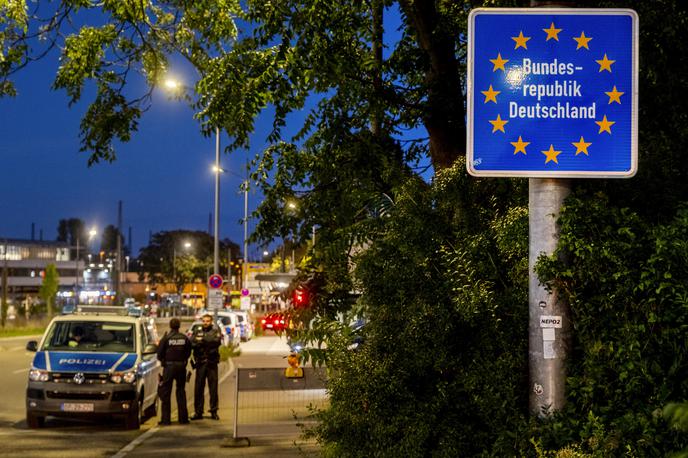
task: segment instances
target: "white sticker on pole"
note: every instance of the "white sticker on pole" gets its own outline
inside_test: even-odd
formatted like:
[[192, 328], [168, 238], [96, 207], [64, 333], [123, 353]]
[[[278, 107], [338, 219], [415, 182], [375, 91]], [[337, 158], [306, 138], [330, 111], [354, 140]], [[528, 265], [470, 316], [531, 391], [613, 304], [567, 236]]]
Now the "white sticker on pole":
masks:
[[223, 291], [219, 289], [208, 289], [208, 310], [221, 310], [223, 307]]
[[540, 317], [540, 328], [562, 328], [562, 316], [542, 315]]
[[555, 332], [555, 328], [544, 328], [542, 329], [543, 335], [543, 341], [552, 341], [556, 340]]
[[546, 359], [556, 359], [556, 354], [554, 348], [554, 340], [543, 340], [543, 358]]

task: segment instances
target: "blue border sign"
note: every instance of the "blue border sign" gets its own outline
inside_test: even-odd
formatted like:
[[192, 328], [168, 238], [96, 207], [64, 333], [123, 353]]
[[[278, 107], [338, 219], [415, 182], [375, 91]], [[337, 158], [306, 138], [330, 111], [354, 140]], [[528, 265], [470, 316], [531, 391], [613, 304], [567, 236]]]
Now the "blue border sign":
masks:
[[638, 17], [635, 11], [626, 9], [567, 9], [533, 8], [529, 9], [475, 9], [469, 15], [467, 89], [468, 95], [467, 170], [473, 176], [563, 178], [630, 178], [637, 172], [638, 43]]

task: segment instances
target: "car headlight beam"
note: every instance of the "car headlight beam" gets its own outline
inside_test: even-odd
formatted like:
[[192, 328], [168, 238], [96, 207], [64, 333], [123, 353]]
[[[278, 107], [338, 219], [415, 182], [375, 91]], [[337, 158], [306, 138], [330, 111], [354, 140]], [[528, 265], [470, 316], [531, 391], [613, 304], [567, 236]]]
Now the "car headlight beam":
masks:
[[50, 377], [50, 373], [47, 371], [40, 370], [36, 369], [31, 369], [29, 372], [29, 380], [32, 381], [38, 381], [43, 382], [48, 381]]
[[119, 372], [113, 373], [110, 377], [111, 382], [118, 384], [123, 383], [133, 383], [136, 379], [136, 375], [135, 371], [130, 371], [128, 372]]

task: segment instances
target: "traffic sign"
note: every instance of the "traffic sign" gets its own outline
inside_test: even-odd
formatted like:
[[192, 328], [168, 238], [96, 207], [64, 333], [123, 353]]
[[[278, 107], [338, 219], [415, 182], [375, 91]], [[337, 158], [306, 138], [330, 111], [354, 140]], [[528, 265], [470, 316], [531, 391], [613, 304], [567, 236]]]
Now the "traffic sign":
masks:
[[248, 296], [242, 296], [240, 299], [240, 309], [243, 310], [250, 310], [251, 308], [251, 298]]
[[617, 9], [571, 9], [534, 8], [530, 9], [475, 9], [469, 16], [468, 42], [467, 169], [473, 176], [538, 177], [616, 177], [625, 178], [633, 176], [637, 168], [638, 47], [638, 17], [634, 11]]
[[223, 296], [223, 291], [220, 289], [208, 289], [208, 310], [218, 310], [222, 309], [224, 305]]
[[220, 275], [216, 274], [214, 274], [209, 277], [208, 281], [208, 285], [212, 288], [217, 289], [221, 288], [223, 284], [223, 279]]

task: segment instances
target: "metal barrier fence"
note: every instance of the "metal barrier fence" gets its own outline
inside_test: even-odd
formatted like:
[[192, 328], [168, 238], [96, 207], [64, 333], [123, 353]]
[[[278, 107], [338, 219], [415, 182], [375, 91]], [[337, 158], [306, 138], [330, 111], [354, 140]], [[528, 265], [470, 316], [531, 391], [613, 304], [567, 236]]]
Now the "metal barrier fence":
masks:
[[284, 368], [236, 368], [236, 375], [234, 413], [234, 427], [233, 436], [235, 440], [241, 437], [265, 435], [292, 435], [300, 432], [300, 424], [314, 423], [309, 406], [319, 408], [326, 406], [328, 401], [325, 388], [326, 380], [326, 372], [324, 368], [304, 367], [302, 378], [286, 378]]

